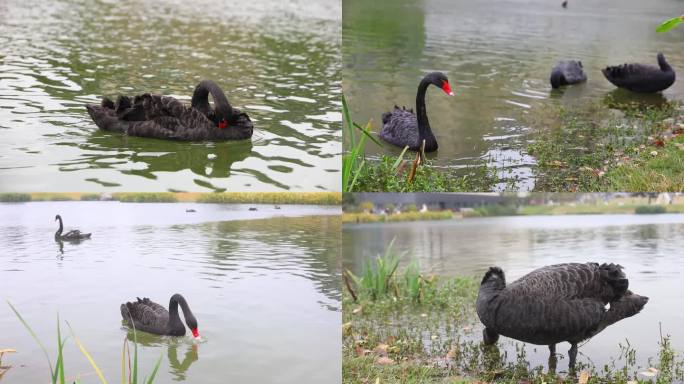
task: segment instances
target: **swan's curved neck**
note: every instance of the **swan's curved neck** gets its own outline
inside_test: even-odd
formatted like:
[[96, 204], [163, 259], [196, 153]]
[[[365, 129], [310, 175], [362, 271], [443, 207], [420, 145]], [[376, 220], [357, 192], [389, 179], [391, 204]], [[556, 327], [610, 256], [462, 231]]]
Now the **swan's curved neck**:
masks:
[[423, 139], [432, 134], [428, 119], [425, 102], [425, 97], [427, 89], [431, 83], [427, 78], [423, 78], [419, 85], [416, 98], [416, 113], [418, 126], [419, 136], [421, 143]]
[[176, 294], [171, 297], [169, 304], [169, 321], [168, 325], [169, 329], [184, 329], [184, 325], [180, 318], [178, 311], [179, 304], [183, 312], [184, 317], [187, 324], [188, 319], [192, 319], [196, 323], [194, 316], [189, 307], [184, 297], [180, 294]]
[[[224, 93], [221, 89], [214, 81], [204, 80], [198, 84], [194, 91], [191, 103], [192, 107], [198, 110], [207, 116], [214, 117], [214, 114], [222, 115], [224, 117], [232, 116], [233, 112], [232, 107]], [[210, 93], [214, 102], [214, 111], [211, 110], [208, 98]]]
[[55, 237], [59, 237], [62, 234], [63, 230], [63, 223], [61, 217], [58, 217], [59, 225], [59, 227], [55, 234]]
[[658, 54], [657, 59], [659, 66], [662, 71], [668, 71], [672, 70], [672, 68], [666, 60], [663, 54]]

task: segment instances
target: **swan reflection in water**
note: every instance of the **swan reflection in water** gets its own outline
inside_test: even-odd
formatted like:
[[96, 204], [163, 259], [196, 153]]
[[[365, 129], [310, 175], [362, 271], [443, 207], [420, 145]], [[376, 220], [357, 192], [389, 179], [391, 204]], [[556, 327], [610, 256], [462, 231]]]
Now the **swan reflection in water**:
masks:
[[[184, 338], [180, 339], [149, 334], [142, 332], [137, 332], [137, 340], [138, 344], [147, 347], [167, 347], [167, 359], [170, 367], [169, 372], [175, 381], [182, 381], [186, 380], [186, 374], [192, 364], [199, 360], [199, 343], [192, 341], [188, 342], [188, 339]], [[127, 338], [129, 342], [134, 342], [133, 330], [127, 331]], [[184, 353], [182, 360], [178, 359], [179, 349]]]

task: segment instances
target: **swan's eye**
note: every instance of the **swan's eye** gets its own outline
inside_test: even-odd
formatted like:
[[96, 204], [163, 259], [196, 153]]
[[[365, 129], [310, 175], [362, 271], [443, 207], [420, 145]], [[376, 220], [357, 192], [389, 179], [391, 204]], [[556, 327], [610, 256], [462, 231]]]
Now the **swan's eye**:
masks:
[[442, 88], [445, 93], [451, 96], [453, 96], [454, 95], [449, 84], [447, 80], [442, 80]]
[[228, 125], [228, 123], [226, 119], [224, 118], [218, 123], [218, 127], [219, 129], [223, 129], [227, 127]]

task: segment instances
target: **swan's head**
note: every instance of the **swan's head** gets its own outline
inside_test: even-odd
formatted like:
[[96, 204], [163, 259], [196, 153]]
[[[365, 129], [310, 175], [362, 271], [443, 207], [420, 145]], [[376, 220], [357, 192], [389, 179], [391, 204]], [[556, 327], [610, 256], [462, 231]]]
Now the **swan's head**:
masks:
[[185, 320], [187, 325], [190, 329], [194, 338], [199, 340], [200, 338], [200, 334], [198, 328], [197, 320], [193, 317], [195, 316], [191, 316]]
[[60, 215], [56, 215], [55, 217], [55, 221], [62, 219], [61, 218], [61, 216]]
[[490, 267], [481, 281], [481, 285], [485, 285], [485, 284], [494, 286], [494, 287], [502, 289], [505, 288], [506, 282], [504, 273], [502, 269], [498, 267]]
[[438, 72], [431, 72], [426, 77], [430, 82], [432, 84], [438, 87], [444, 91], [447, 95], [452, 96], [454, 95], [450, 85], [447, 77], [444, 73]]

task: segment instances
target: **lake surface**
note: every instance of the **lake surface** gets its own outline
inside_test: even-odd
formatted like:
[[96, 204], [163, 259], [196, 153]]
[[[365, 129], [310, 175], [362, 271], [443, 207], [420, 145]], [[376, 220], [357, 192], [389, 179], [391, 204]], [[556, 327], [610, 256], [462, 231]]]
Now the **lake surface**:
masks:
[[[684, 29], [656, 35], [655, 28], [663, 21], [681, 13], [681, 1], [598, 0], [570, 1], [567, 10], [561, 7], [562, 0], [495, 0], [483, 2], [464, 0], [343, 0], [343, 89], [355, 120], [364, 123], [372, 118], [376, 132], [381, 128], [381, 114], [396, 104], [414, 108], [417, 84], [428, 71], [444, 71], [448, 76], [456, 97], [449, 97], [433, 86], [429, 89], [426, 100], [430, 123], [440, 145], [439, 152], [431, 156], [437, 166], [455, 169], [484, 161], [497, 167], [502, 177], [509, 179], [519, 177], [517, 188], [525, 190], [534, 188], [532, 173], [536, 161], [524, 150], [532, 139], [529, 119], [550, 106], [580, 104], [588, 100], [600, 101], [611, 95], [615, 99], [650, 103], [681, 99], [684, 95], [684, 83], [679, 81], [660, 95], [637, 95], [619, 91], [602, 76], [601, 68], [626, 62], [656, 63], [656, 53], [662, 51], [675, 69], [684, 67]], [[586, 84], [551, 93], [549, 74], [556, 62], [565, 59], [581, 59], [588, 77]], [[367, 147], [370, 154], [391, 153], [398, 154], [402, 150], [387, 144], [382, 149], [370, 143]]]
[[[535, 269], [546, 265], [569, 262], [600, 262], [617, 263], [623, 266], [632, 291], [649, 297], [650, 301], [641, 313], [610, 326], [580, 347], [577, 362], [591, 363], [600, 368], [619, 357], [618, 343], [626, 344], [625, 339], [636, 349], [637, 363], [644, 367], [649, 357], [657, 357], [661, 323], [663, 335], [671, 334], [673, 348], [680, 353], [684, 348], [684, 331], [680, 326], [684, 320], [682, 311], [681, 280], [684, 275], [684, 260], [680, 257], [684, 242], [684, 215], [662, 215], [613, 215], [555, 216], [483, 218], [433, 222], [347, 225], [343, 226], [343, 267], [358, 272], [364, 260], [382, 253], [391, 240], [396, 237], [395, 246], [397, 251], [406, 251], [418, 259], [422, 270], [442, 276], [474, 276], [480, 279], [490, 266], [500, 266], [506, 274], [507, 281], [511, 282]], [[530, 345], [526, 349], [528, 361], [534, 365], [547, 365], [548, 348]], [[558, 370], [567, 370], [568, 343], [558, 345], [557, 351], [566, 357], [558, 363]], [[507, 351], [509, 358], [515, 358], [515, 344], [503, 337], [499, 343]], [[480, 341], [481, 331], [475, 330], [471, 335]]]
[[[257, 205], [258, 212], [249, 211], [246, 205], [162, 204], [129, 204], [113, 202], [65, 202], [48, 203], [0, 204], [0, 241], [3, 245], [3, 254], [0, 258], [0, 326], [3, 330], [0, 348], [15, 348], [19, 353], [4, 356], [3, 365], [14, 365], [0, 381], [4, 383], [48, 382], [49, 369], [41, 351], [4, 301], [11, 301], [44, 342], [56, 360], [56, 315], [68, 322], [110, 381], [118, 381], [123, 340], [131, 335], [122, 325], [119, 307], [122, 302], [145, 296], [166, 306], [171, 295], [177, 292], [184, 295], [198, 320], [203, 342], [196, 344], [190, 336], [175, 338], [138, 333], [141, 376], [149, 373], [161, 354], [162, 361], [156, 382], [218, 383], [233, 382], [285, 383], [330, 382], [330, 377], [341, 377], [340, 288], [340, 223], [338, 207], [284, 206], [279, 210], [267, 205]], [[87, 383], [97, 382], [92, 369], [70, 339], [66, 345], [65, 368], [69, 375], [80, 374]], [[56, 226], [53, 220], [56, 213], [63, 215], [65, 227], [91, 231], [92, 239], [76, 244], [55, 242], [53, 236]], [[186, 213], [191, 207], [197, 213]]]
[[[341, 115], [340, 6], [339, 0], [296, 1], [260, 0], [200, 1], [168, 0], [141, 3], [133, 0], [92, 2], [79, 0], [36, 1], [8, 0], [0, 3], [0, 184], [0, 191], [106, 191], [319, 190], [340, 190]], [[248, 112], [256, 128], [252, 140], [220, 143], [184, 143], [127, 136], [100, 131], [86, 112], [84, 104], [100, 102], [102, 96], [133, 95], [148, 92], [170, 95], [189, 102], [195, 86], [203, 79], [213, 79], [223, 88], [232, 104]]]

